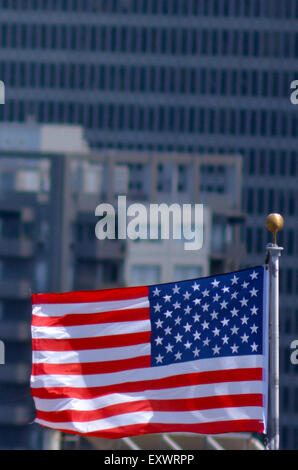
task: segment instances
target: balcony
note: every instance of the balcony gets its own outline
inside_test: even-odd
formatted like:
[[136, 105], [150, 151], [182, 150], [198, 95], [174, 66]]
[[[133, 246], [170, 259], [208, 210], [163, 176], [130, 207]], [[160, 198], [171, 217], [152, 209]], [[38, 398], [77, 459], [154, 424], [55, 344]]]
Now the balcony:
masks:
[[112, 260], [123, 259], [125, 255], [125, 242], [116, 240], [96, 240], [91, 242], [80, 242], [76, 243], [75, 248], [75, 253], [76, 257], [80, 259], [93, 260]]
[[31, 292], [30, 289], [31, 285], [30, 282], [24, 280], [2, 279], [0, 281], [0, 298], [5, 299], [30, 299]]
[[31, 240], [26, 240], [18, 238], [12, 239], [4, 238], [0, 238], [0, 257], [14, 257], [29, 258], [33, 256], [34, 252], [34, 248], [33, 244]]
[[28, 322], [20, 321], [0, 321], [0, 334], [1, 340], [6, 341], [10, 341], [27, 342], [31, 340], [30, 328], [30, 324]]
[[26, 406], [0, 405], [0, 424], [3, 425], [7, 424], [12, 425], [24, 425], [29, 423], [32, 419], [32, 408], [28, 405]]
[[1, 365], [0, 374], [0, 384], [28, 384], [29, 382], [31, 370], [31, 364], [17, 363], [9, 364], [5, 364]]
[[244, 243], [239, 241], [234, 243], [227, 243], [223, 244], [222, 249], [212, 250], [210, 255], [211, 263], [211, 275], [220, 274], [220, 273], [233, 271], [239, 269], [245, 257], [246, 251]]

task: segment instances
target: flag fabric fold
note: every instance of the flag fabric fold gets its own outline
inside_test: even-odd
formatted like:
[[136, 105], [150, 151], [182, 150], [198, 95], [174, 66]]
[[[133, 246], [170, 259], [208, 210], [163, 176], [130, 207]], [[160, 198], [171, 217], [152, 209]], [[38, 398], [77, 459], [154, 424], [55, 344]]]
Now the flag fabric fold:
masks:
[[208, 434], [235, 432], [266, 432], [268, 366], [268, 275], [266, 265], [252, 268], [216, 276], [157, 285], [97, 291], [73, 292], [57, 294], [33, 294], [32, 299], [32, 357], [31, 390], [36, 409], [36, 422], [44, 426], [71, 433], [108, 438], [114, 438], [160, 432], [190, 432]]

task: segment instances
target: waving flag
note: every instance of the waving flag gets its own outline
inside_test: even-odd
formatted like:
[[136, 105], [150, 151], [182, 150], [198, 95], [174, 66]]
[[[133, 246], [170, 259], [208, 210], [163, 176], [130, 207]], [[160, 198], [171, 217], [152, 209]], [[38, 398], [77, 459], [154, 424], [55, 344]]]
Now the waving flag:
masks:
[[267, 396], [267, 339], [268, 335], [267, 300], [267, 267], [259, 266], [253, 268], [216, 276], [159, 285], [95, 291], [75, 292], [56, 294], [36, 294], [32, 296], [33, 309], [32, 330], [33, 361], [31, 379], [31, 391], [35, 402], [37, 423], [66, 432], [109, 438], [113, 438], [159, 432], [190, 432], [208, 434], [246, 431], [251, 432], [265, 432]]

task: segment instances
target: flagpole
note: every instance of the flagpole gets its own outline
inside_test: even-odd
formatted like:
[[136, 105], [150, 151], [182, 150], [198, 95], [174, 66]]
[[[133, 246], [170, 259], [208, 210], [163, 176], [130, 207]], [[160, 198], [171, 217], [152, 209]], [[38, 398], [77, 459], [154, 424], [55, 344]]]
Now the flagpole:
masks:
[[267, 252], [267, 256], [269, 267], [269, 409], [268, 432], [268, 450], [279, 450], [279, 258], [283, 249], [277, 245], [276, 233], [283, 228], [284, 223], [283, 218], [280, 214], [269, 214], [266, 221], [266, 228], [273, 233], [273, 242], [266, 245]]

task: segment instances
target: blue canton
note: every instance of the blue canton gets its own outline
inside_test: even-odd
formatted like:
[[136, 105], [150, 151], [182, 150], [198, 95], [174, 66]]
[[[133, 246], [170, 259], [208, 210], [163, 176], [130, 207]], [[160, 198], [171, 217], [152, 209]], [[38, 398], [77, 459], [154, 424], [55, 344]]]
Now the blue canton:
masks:
[[150, 315], [151, 327], [151, 366], [158, 366], [209, 358], [233, 356], [262, 354], [263, 342], [263, 289], [264, 267], [260, 266], [241, 271], [193, 280], [149, 286]]

